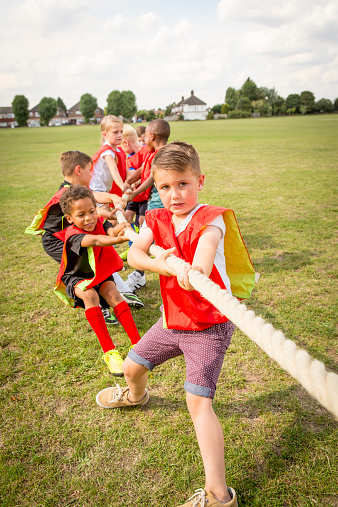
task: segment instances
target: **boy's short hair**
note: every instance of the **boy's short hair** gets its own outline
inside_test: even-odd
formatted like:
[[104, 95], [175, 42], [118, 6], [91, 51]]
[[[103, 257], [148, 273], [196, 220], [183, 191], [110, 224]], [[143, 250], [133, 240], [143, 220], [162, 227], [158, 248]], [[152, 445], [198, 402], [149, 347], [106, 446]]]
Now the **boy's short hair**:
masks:
[[201, 175], [200, 161], [198, 153], [192, 145], [181, 141], [175, 141], [166, 145], [159, 149], [154, 158], [152, 165], [152, 174], [154, 174], [157, 169], [161, 169], [175, 171], [182, 173], [189, 169], [197, 176]]
[[61, 156], [60, 160], [61, 164], [62, 172], [64, 176], [70, 176], [73, 174], [75, 167], [79, 165], [83, 170], [87, 165], [87, 164], [92, 162], [90, 156], [82, 152], [78, 151], [67, 151], [69, 152], [64, 152]]
[[134, 138], [136, 141], [138, 138], [138, 136], [136, 131], [131, 125], [125, 124], [123, 128], [123, 138]]
[[136, 132], [139, 137], [144, 134], [145, 134], [146, 127], [143, 125], [141, 125], [136, 127]]
[[149, 131], [155, 135], [161, 140], [167, 142], [168, 139], [170, 135], [170, 127], [169, 123], [165, 120], [161, 119], [156, 119], [149, 123], [147, 127], [146, 127]]
[[87, 187], [80, 185], [72, 185], [64, 191], [60, 199], [60, 204], [62, 211], [65, 215], [71, 215], [73, 207], [72, 204], [77, 201], [81, 199], [90, 198], [96, 208], [96, 202], [94, 198], [93, 192]]

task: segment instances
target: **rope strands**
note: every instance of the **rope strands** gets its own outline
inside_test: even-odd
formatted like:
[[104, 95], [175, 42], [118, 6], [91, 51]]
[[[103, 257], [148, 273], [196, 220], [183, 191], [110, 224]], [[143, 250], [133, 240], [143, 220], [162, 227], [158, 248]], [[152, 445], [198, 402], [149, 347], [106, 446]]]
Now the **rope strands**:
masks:
[[[276, 362], [305, 388], [307, 392], [338, 419], [338, 375], [333, 372], [328, 372], [323, 363], [313, 358], [304, 350], [298, 348], [294, 342], [286, 338], [283, 332], [277, 330], [262, 318], [255, 315], [253, 311], [248, 309], [246, 305], [211, 281], [208, 276], [191, 269], [188, 274], [190, 283], [197, 291], [240, 329], [248, 338], [254, 342], [272, 359]], [[166, 261], [171, 269], [177, 274], [181, 267], [187, 263], [171, 254]], [[164, 251], [161, 247], [152, 244], [149, 249], [150, 254], [156, 257]], [[138, 236], [133, 230], [126, 230], [125, 234], [132, 242]], [[122, 213], [118, 211], [116, 215], [119, 223], [126, 221]]]

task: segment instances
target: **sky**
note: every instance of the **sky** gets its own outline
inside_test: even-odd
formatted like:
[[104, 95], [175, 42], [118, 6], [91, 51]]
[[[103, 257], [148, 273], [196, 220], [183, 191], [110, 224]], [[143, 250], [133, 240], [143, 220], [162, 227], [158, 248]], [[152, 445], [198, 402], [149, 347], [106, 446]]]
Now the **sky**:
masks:
[[68, 108], [72, 107], [84, 93], [90, 93], [97, 98], [99, 107], [105, 108], [108, 94], [114, 90], [131, 90], [135, 93], [138, 109], [164, 108], [169, 104], [190, 96], [191, 90], [210, 107], [224, 102], [227, 87], [239, 89], [249, 76], [258, 86], [273, 88], [283, 97], [307, 90], [313, 91], [316, 100], [327, 98], [333, 101], [338, 95], [338, 0], [190, 0], [10, 0], [0, 0], [1, 29], [0, 34], [0, 106], [10, 106], [15, 95], [26, 95], [31, 109], [44, 97], [62, 98]]

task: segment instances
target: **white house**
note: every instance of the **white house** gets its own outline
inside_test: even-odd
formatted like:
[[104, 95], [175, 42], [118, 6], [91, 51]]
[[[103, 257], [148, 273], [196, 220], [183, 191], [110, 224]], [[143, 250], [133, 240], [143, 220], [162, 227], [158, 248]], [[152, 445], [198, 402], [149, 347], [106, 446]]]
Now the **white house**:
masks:
[[172, 114], [178, 115], [183, 114], [185, 120], [205, 120], [208, 112], [207, 109], [207, 104], [203, 101], [198, 98], [194, 95], [193, 89], [191, 92], [191, 96], [187, 99], [182, 98], [182, 100], [172, 108]]

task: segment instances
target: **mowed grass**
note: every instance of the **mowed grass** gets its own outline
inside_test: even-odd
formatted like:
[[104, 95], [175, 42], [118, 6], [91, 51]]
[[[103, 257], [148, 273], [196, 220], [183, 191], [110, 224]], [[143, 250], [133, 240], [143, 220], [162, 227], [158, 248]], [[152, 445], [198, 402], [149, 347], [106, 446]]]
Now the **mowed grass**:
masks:
[[[52, 293], [58, 266], [43, 251], [40, 238], [23, 234], [36, 211], [46, 203], [62, 181], [58, 160], [63, 151], [78, 149], [92, 155], [99, 146], [99, 126], [0, 130], [1, 174], [1, 349], [0, 505], [6, 507], [27, 507], [176, 506], [184, 502], [196, 488], [203, 487], [204, 472], [192, 424], [185, 403], [183, 358], [172, 360], [157, 368], [149, 379], [150, 403], [141, 409], [101, 410], [95, 403], [96, 392], [115, 383], [102, 361], [99, 344], [82, 311], [65, 307]], [[337, 199], [338, 115], [325, 116], [247, 120], [173, 123], [170, 140], [179, 139], [193, 143], [199, 151], [206, 182], [199, 201], [234, 208], [254, 264], [261, 277], [247, 305], [337, 374], [337, 252], [335, 240]], [[307, 394], [305, 390], [237, 329], [227, 354], [219, 381], [214, 407], [224, 430], [226, 476], [228, 484], [236, 489], [241, 507], [338, 507], [337, 421]], [[147, 273], [147, 285], [137, 293], [145, 303], [144, 309], [132, 312], [142, 336], [159, 317], [160, 295], [157, 276]], [[129, 343], [121, 327], [109, 327], [113, 338], [126, 356]], [[126, 264], [124, 279], [131, 270]]]

